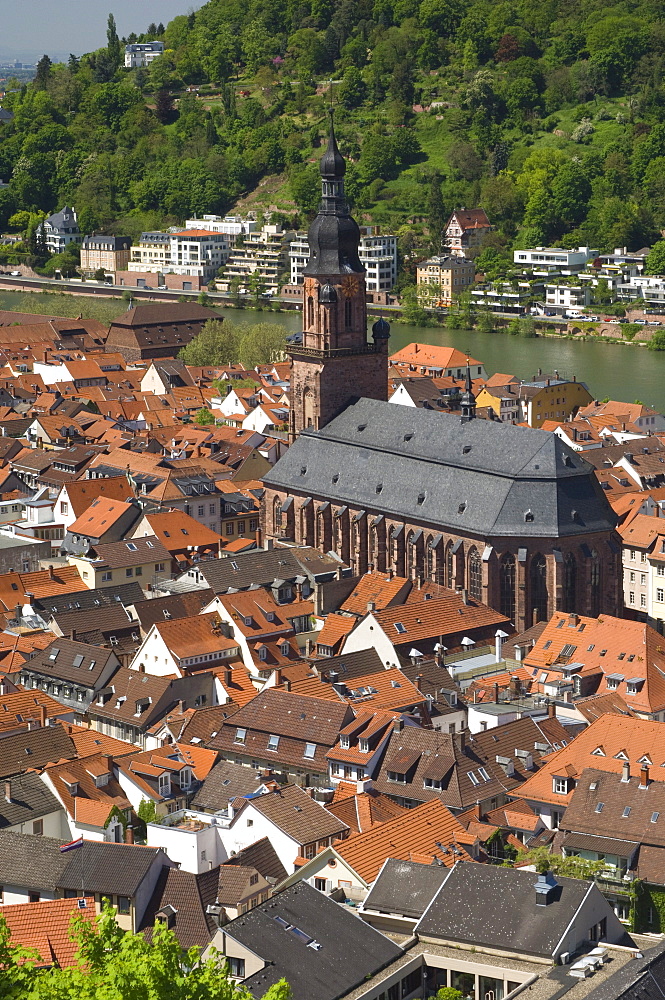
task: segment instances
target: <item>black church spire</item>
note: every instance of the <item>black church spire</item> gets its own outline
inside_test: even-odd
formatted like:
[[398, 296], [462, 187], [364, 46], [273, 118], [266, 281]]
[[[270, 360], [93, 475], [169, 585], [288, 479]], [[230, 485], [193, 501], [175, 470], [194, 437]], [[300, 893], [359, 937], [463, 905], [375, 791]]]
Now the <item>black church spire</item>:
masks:
[[460, 400], [461, 418], [462, 422], [467, 422], [476, 418], [476, 401], [473, 392], [469, 358], [467, 357], [466, 375], [465, 382], [465, 390]]
[[317, 215], [309, 228], [308, 239], [310, 250], [310, 259], [304, 270], [304, 275], [332, 275], [354, 273], [363, 274], [364, 270], [358, 255], [360, 232], [357, 224], [351, 216], [344, 192], [344, 179], [346, 164], [338, 148], [335, 136], [331, 110], [331, 117], [328, 144], [320, 163], [322, 182], [322, 198]]

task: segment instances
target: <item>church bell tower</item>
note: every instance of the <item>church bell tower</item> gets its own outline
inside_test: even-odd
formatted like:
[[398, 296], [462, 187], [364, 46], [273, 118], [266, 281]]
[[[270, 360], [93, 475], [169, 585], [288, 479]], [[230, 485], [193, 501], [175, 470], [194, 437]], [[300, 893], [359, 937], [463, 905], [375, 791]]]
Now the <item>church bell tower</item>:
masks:
[[359, 258], [360, 230], [350, 212], [344, 193], [345, 162], [337, 147], [331, 112], [331, 122], [327, 148], [321, 160], [322, 198], [317, 215], [308, 231], [310, 258], [304, 270], [303, 309], [303, 331], [300, 343], [289, 348], [292, 361], [291, 392], [290, 442], [305, 428], [320, 429], [356, 398], [365, 397], [386, 400], [388, 388], [388, 342], [390, 327], [383, 318], [373, 325], [373, 340], [368, 342], [365, 279], [365, 270]]

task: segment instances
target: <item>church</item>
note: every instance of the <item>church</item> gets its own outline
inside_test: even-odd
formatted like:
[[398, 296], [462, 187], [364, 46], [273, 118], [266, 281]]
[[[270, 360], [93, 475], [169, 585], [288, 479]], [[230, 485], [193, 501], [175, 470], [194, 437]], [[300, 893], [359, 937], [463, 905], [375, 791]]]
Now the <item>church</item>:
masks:
[[560, 610], [592, 616], [621, 613], [621, 552], [615, 516], [589, 464], [554, 434], [476, 418], [469, 374], [459, 416], [387, 403], [389, 325], [383, 318], [375, 322], [368, 341], [364, 271], [358, 256], [360, 233], [344, 197], [345, 162], [338, 149], [332, 125], [328, 145], [321, 162], [322, 202], [308, 233], [311, 255], [304, 273], [303, 332], [291, 339], [291, 447], [264, 478], [263, 542], [281, 539], [334, 551], [359, 574], [374, 570], [438, 583], [462, 591], [502, 612], [520, 631]]

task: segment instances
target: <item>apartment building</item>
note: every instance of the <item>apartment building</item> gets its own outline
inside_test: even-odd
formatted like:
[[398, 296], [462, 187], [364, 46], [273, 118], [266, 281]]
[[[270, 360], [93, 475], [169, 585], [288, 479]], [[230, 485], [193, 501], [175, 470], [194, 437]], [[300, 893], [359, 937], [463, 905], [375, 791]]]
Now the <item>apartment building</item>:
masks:
[[576, 249], [550, 248], [537, 247], [533, 248], [514, 251], [514, 263], [525, 269], [532, 269], [536, 271], [555, 272], [574, 274], [580, 271], [586, 266], [587, 262], [595, 257], [597, 253], [588, 247], [580, 247]]
[[240, 216], [224, 216], [206, 214], [200, 219], [190, 219], [185, 221], [185, 229], [194, 229], [223, 234], [230, 237], [230, 242], [234, 243], [238, 236], [255, 232], [257, 228], [256, 220], [248, 217], [244, 219]]
[[[417, 268], [417, 284], [419, 292], [419, 297], [431, 299], [435, 297], [439, 305], [451, 305], [454, 296], [464, 291], [474, 282], [475, 270], [474, 264], [463, 256], [435, 256], [419, 264]], [[434, 286], [432, 289], [422, 286]]]
[[125, 67], [130, 69], [149, 66], [152, 61], [164, 53], [164, 44], [159, 41], [153, 41], [146, 43], [138, 43], [125, 45]]
[[[372, 292], [392, 290], [397, 278], [397, 236], [390, 234], [381, 234], [378, 226], [369, 227], [361, 227], [361, 238], [359, 246], [359, 258], [365, 268], [366, 274], [365, 282], [367, 291]], [[295, 285], [303, 285], [303, 270], [309, 259], [309, 246], [306, 233], [298, 233], [291, 243], [289, 251], [290, 271], [290, 284]]]
[[131, 257], [127, 266], [128, 272], [149, 272], [166, 273], [198, 277], [207, 282], [214, 278], [219, 268], [223, 266], [229, 251], [228, 237], [224, 234], [194, 229], [187, 229], [176, 232], [143, 232], [138, 242], [131, 247]]
[[[235, 279], [247, 280], [254, 275], [258, 275], [264, 287], [264, 291], [274, 294], [278, 289], [282, 275], [288, 270], [289, 248], [297, 233], [291, 230], [285, 230], [278, 224], [273, 225], [264, 225], [260, 231], [255, 231], [244, 234], [242, 242], [234, 247], [227, 259], [224, 274], [217, 282], [217, 288], [221, 291], [229, 291]], [[245, 289], [249, 290], [246, 285], [242, 285]]]
[[126, 269], [130, 261], [131, 255], [131, 237], [91, 234], [83, 239], [81, 250], [81, 271], [85, 274], [93, 274], [100, 269], [110, 272], [121, 271]]

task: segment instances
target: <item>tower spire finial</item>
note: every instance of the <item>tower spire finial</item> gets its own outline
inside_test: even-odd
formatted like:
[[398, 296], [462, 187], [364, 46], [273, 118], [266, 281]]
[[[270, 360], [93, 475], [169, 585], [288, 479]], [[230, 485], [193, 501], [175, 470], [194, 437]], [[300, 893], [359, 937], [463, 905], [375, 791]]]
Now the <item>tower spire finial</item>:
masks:
[[474, 396], [470, 369], [470, 358], [467, 354], [467, 359], [465, 383], [465, 391], [460, 400], [461, 416], [461, 420], [464, 423], [476, 418], [476, 401]]

